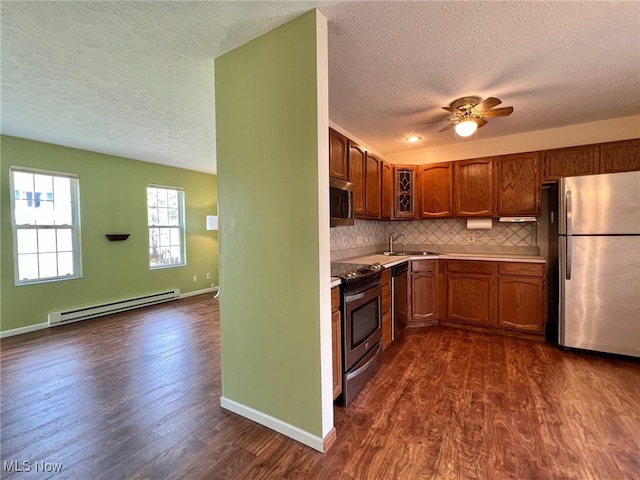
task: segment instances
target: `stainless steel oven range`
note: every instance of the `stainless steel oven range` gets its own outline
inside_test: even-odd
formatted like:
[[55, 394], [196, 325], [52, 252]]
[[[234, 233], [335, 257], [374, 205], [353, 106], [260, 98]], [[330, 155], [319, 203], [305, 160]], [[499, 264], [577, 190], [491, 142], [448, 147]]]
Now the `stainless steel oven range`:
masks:
[[384, 267], [376, 263], [371, 265], [359, 264], [331, 263], [332, 276], [341, 277], [342, 348], [343, 368], [343, 389], [338, 401], [340, 405], [347, 406], [357, 394], [379, 369], [382, 361], [381, 339], [382, 335], [381, 318], [381, 273]]

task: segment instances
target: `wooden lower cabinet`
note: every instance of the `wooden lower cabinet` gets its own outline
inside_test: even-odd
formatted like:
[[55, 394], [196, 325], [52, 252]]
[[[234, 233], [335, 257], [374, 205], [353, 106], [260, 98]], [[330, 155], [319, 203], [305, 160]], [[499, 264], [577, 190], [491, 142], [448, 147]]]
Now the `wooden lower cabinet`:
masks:
[[383, 350], [387, 348], [393, 341], [393, 330], [391, 310], [391, 269], [385, 269], [382, 274], [382, 279], [381, 288], [382, 292], [381, 297], [381, 308], [382, 330], [382, 342]]
[[464, 261], [450, 260], [447, 267], [446, 282], [446, 301], [447, 311], [443, 321], [448, 324], [462, 324], [491, 329], [497, 333], [511, 331], [538, 336], [544, 335], [545, 309], [545, 268], [543, 264], [515, 262]]
[[437, 260], [415, 260], [410, 262], [409, 283], [409, 303], [408, 322], [407, 327], [417, 327], [437, 324], [436, 312], [437, 302]]
[[545, 269], [543, 264], [519, 263], [504, 263], [499, 265], [498, 290], [498, 308], [497, 323], [499, 327], [515, 330], [543, 334], [544, 330], [545, 307], [546, 303], [544, 299], [545, 287]]
[[499, 327], [531, 332], [538, 333], [543, 333], [543, 278], [500, 276], [498, 280], [498, 312], [497, 323]]
[[390, 311], [382, 315], [382, 342], [383, 352], [393, 341], [392, 331], [393, 329], [392, 322], [392, 318], [391, 311]]
[[342, 392], [342, 353], [341, 330], [340, 296], [339, 287], [333, 287], [331, 291], [332, 309], [332, 334], [333, 384], [333, 395], [334, 401]]
[[448, 277], [447, 290], [448, 288], [448, 300], [447, 304], [448, 318], [450, 320], [487, 326], [495, 326], [494, 303], [495, 288], [493, 275], [488, 275], [469, 273], [450, 273]]

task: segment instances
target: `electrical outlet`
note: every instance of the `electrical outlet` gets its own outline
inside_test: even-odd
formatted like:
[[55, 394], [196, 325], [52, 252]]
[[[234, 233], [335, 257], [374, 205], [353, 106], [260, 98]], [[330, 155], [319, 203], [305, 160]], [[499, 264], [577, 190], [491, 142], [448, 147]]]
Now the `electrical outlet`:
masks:
[[347, 247], [348, 245], [348, 238], [347, 236], [343, 236], [342, 239], [342, 245], [343, 247]]
[[473, 233], [468, 233], [467, 238], [468, 243], [474, 243], [475, 241], [475, 234]]
[[357, 238], [357, 244], [359, 245], [363, 245], [364, 241], [362, 235], [358, 235]]
[[211, 275], [210, 273], [206, 273], [206, 278], [207, 280], [211, 279]]
[[197, 275], [193, 275], [192, 280], [194, 281], [192, 282], [197, 282]]

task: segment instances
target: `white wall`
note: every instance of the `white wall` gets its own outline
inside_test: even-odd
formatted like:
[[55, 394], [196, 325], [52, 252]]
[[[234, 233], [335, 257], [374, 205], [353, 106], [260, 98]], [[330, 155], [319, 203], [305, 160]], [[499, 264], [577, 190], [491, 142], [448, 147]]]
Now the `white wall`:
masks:
[[411, 165], [433, 163], [533, 151], [622, 140], [634, 138], [640, 138], [640, 115], [632, 116], [582, 124], [499, 137], [482, 139], [482, 130], [478, 130], [479, 140], [464, 140], [457, 143], [383, 155], [382, 158], [390, 163]]

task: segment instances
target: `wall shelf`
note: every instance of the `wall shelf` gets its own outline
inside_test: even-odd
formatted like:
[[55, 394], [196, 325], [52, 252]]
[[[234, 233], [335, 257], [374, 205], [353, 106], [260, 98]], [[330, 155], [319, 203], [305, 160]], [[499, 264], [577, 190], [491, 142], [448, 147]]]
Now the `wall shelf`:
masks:
[[105, 235], [109, 240], [110, 241], [122, 241], [127, 240], [130, 235], [131, 234], [107, 234]]

